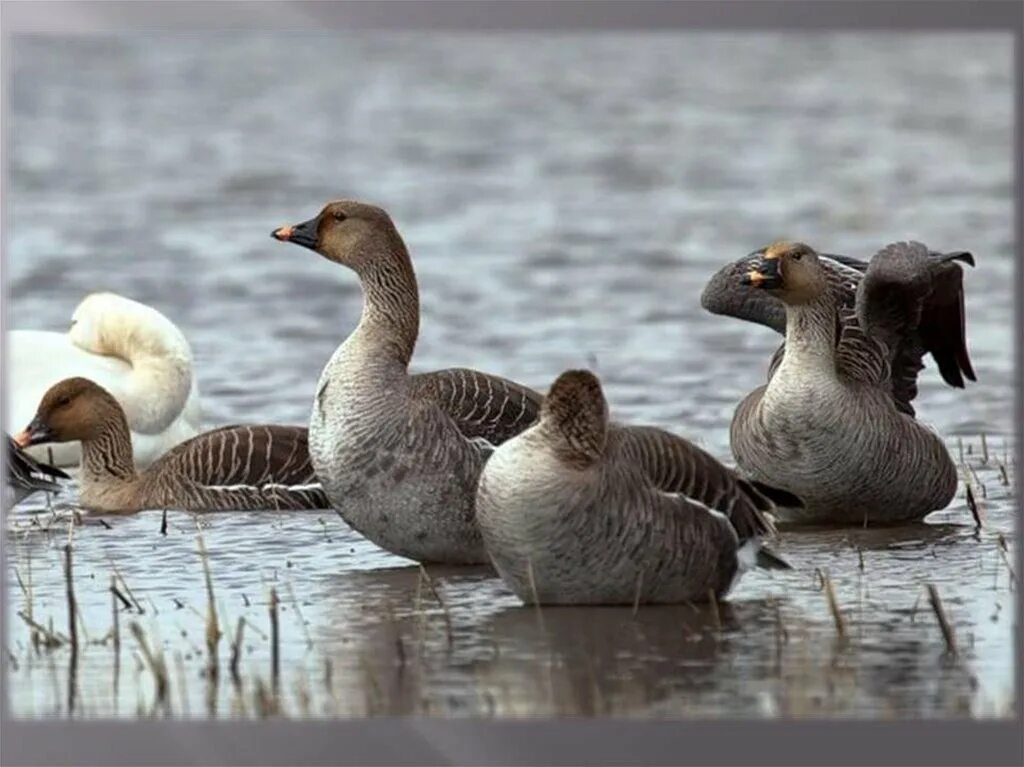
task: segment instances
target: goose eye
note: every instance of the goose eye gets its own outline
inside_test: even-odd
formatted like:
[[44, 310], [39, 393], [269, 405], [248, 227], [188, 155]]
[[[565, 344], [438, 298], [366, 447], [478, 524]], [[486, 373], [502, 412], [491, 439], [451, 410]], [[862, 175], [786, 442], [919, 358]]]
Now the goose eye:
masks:
[[71, 398], [66, 396], [59, 399], [57, 403], [58, 407], [65, 407], [71, 403]]
[[791, 256], [794, 260], [798, 261], [802, 259], [803, 253], [801, 252], [796, 252]]
[[341, 212], [334, 212], [333, 215], [334, 219], [339, 222], [345, 221], [347, 217], [345, 213]]

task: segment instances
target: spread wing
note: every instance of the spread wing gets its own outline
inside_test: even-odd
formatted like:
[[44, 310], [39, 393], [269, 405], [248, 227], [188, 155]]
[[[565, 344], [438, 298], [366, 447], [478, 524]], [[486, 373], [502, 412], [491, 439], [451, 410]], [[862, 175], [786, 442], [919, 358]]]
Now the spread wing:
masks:
[[498, 445], [523, 431], [539, 418], [543, 396], [534, 390], [503, 378], [464, 368], [453, 368], [411, 376], [418, 396], [428, 395], [456, 424], [466, 439], [483, 439], [493, 445]]
[[[962, 269], [955, 260], [973, 264], [973, 257], [967, 252], [937, 253], [918, 243], [896, 243], [883, 249], [868, 262], [836, 254], [819, 255], [839, 307], [837, 368], [850, 378], [889, 387], [897, 408], [913, 416], [912, 402], [917, 393], [917, 379], [927, 353], [933, 357], [945, 382], [962, 389], [965, 379], [976, 380], [966, 346]], [[765, 291], [743, 284], [741, 278], [751, 267], [749, 255], [723, 267], [710, 279], [701, 296], [702, 307], [713, 313], [736, 317], [785, 333], [785, 311], [781, 301]], [[769, 379], [781, 361], [785, 346], [776, 351], [769, 366]]]
[[897, 242], [886, 246], [873, 257], [857, 291], [855, 307], [859, 323], [865, 332], [884, 343], [893, 353], [894, 369], [899, 375], [907, 405], [916, 393], [916, 372], [922, 368], [921, 359], [926, 353], [932, 355], [944, 380], [951, 386], [964, 388], [964, 378], [976, 380], [967, 349], [963, 286], [963, 272], [957, 261], [974, 265], [973, 255], [966, 252], [938, 253], [917, 242]]

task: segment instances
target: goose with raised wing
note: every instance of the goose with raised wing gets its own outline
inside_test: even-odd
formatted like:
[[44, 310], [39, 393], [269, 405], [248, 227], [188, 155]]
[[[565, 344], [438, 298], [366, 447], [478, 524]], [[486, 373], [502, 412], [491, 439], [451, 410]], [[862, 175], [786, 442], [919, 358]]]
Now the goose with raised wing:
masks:
[[389, 215], [380, 208], [351, 200], [328, 203], [316, 217], [301, 224], [273, 230], [272, 237], [309, 248], [329, 260], [352, 269], [360, 279], [365, 299], [359, 324], [334, 353], [319, 379], [309, 426], [310, 451], [314, 467], [336, 509], [352, 527], [382, 548], [417, 561], [459, 564], [483, 563], [488, 561], [474, 515], [476, 486], [481, 468], [494, 447], [524, 429], [537, 418], [542, 398], [538, 393], [506, 379], [463, 368], [410, 375], [409, 366], [420, 327], [418, 285], [408, 251]]
[[687, 440], [658, 428], [624, 425], [609, 420], [608, 406], [596, 375], [578, 369], [559, 375], [545, 398], [538, 423], [497, 448], [482, 471], [477, 500], [478, 521], [493, 563], [508, 586], [527, 604], [620, 604], [694, 602], [724, 597], [746, 569], [756, 566], [787, 570], [789, 566], [762, 546], [773, 533], [771, 494], [795, 507], [800, 500], [770, 488], [758, 489]]
[[166, 508], [198, 511], [330, 508], [309, 460], [306, 428], [274, 425], [225, 426], [180, 443], [141, 472], [135, 465], [129, 428], [124, 410], [111, 394], [94, 382], [80, 377], [63, 380], [47, 390], [30, 425], [13, 439], [21, 447], [74, 440], [82, 442], [82, 461], [79, 476], [80, 504], [91, 511], [117, 513]]
[[9, 509], [36, 492], [59, 493], [60, 486], [57, 480], [70, 478], [66, 473], [57, 468], [45, 463], [37, 461], [20, 447], [10, 435], [5, 435], [7, 443], [6, 463], [7, 473], [5, 500], [5, 507]]
[[[73, 312], [69, 332], [14, 330], [7, 333], [7, 423], [24, 424], [31, 418], [46, 391], [61, 380], [77, 376], [89, 378], [109, 391], [126, 410], [136, 464], [145, 467], [172, 447], [199, 433], [201, 416], [198, 386], [193, 370], [192, 351], [183, 333], [165, 316], [152, 307], [113, 293], [93, 293], [86, 297]], [[65, 467], [77, 466], [81, 459], [80, 445], [71, 442], [52, 446], [54, 464]], [[48, 453], [34, 447], [27, 452], [38, 460], [44, 460]]]
[[804, 243], [778, 242], [722, 269], [711, 279], [701, 299], [708, 310], [757, 322], [786, 333], [769, 366], [768, 383], [752, 391], [738, 406], [731, 425], [731, 447], [739, 467], [753, 477], [801, 496], [804, 509], [782, 511], [785, 521], [841, 524], [896, 523], [916, 520], [949, 504], [956, 492], [958, 472], [941, 438], [915, 418], [913, 402], [924, 355], [931, 354], [947, 384], [961, 388], [975, 376], [966, 345], [962, 262], [974, 265], [972, 254], [961, 251], [940, 254], [917, 242], [895, 242], [880, 250], [869, 262], [820, 254]]

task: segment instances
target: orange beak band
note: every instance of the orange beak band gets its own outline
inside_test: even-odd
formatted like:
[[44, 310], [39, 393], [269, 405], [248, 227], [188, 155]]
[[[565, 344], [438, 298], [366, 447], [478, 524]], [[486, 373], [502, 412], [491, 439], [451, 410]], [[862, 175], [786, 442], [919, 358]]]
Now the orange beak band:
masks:
[[745, 283], [756, 287], [763, 283], [768, 278], [761, 272], [756, 270], [752, 270], [747, 273]]
[[273, 231], [270, 236], [280, 241], [286, 241], [290, 240], [294, 232], [294, 226], [290, 225], [285, 225]]
[[31, 446], [31, 434], [27, 429], [22, 431], [13, 437], [14, 442], [21, 448], [25, 448]]

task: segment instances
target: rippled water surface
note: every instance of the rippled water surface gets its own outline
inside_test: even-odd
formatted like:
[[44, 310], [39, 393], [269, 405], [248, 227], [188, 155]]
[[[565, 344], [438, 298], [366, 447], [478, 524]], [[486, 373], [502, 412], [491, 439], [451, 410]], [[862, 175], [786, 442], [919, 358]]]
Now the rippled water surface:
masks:
[[[613, 713], [629, 716], [1005, 716], [1012, 713], [1015, 531], [1011, 342], [1013, 307], [1011, 47], [1009, 37], [719, 35], [414, 37], [186, 36], [18, 41], [13, 50], [6, 253], [7, 327], [62, 329], [85, 293], [107, 288], [154, 305], [178, 323], [193, 344], [207, 422], [305, 422], [321, 367], [357, 321], [362, 301], [355, 276], [303, 250], [271, 241], [272, 227], [311, 217], [327, 199], [353, 195], [388, 207], [412, 250], [422, 292], [423, 323], [414, 368], [472, 365], [544, 389], [563, 368], [587, 364], [601, 373], [616, 417], [671, 428], [729, 461], [728, 423], [738, 399], [761, 382], [776, 340], [770, 331], [701, 312], [697, 296], [717, 266], [781, 236], [864, 258], [891, 239], [918, 238], [940, 249], [972, 249], [979, 265], [966, 276], [969, 344], [980, 380], [962, 393], [945, 386], [930, 366], [922, 375], [917, 412], [945, 437], [980, 505], [984, 526], [977, 530], [962, 489], [949, 509], [906, 528], [784, 532], [777, 548], [798, 568], [790, 574], [752, 574], [721, 607], [527, 609], [486, 569], [418, 569], [359, 538], [334, 513], [193, 515], [157, 512], [71, 524], [74, 493], [21, 507], [7, 522], [6, 691], [18, 716], [199, 716], [428, 714], [518, 716]], [[70, 663], [63, 556], [70, 536], [80, 621], [78, 662]], [[216, 615], [216, 674], [210, 671], [210, 604], [197, 539], [201, 524]], [[950, 653], [925, 589], [936, 586], [958, 653]], [[167, 679], [162, 703], [153, 667]], [[269, 607], [278, 598], [276, 643]]]

